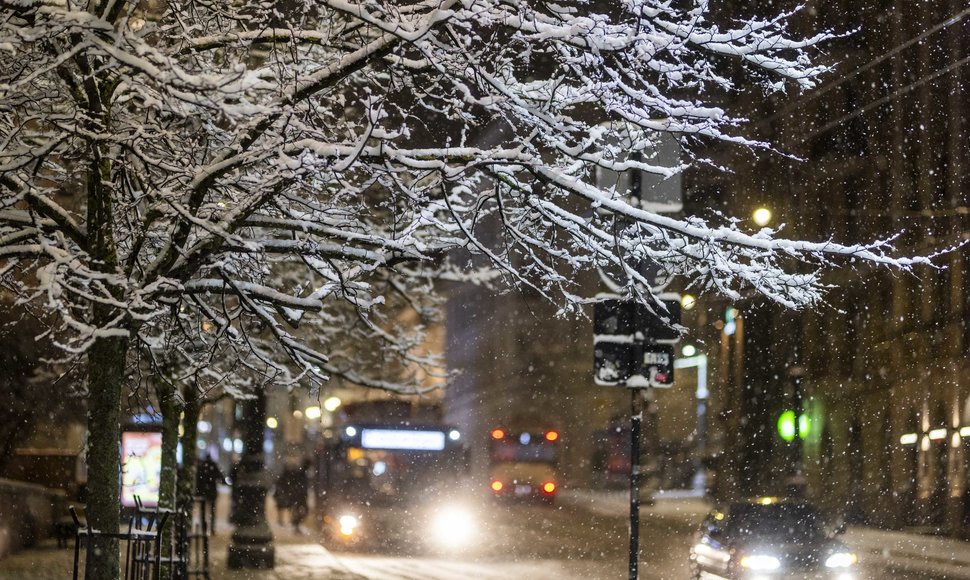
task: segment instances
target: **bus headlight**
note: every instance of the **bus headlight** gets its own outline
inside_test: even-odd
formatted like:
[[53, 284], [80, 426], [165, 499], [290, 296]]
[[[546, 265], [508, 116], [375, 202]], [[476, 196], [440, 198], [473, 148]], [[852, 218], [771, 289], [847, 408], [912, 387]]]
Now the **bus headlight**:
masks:
[[359, 525], [359, 521], [357, 517], [352, 515], [341, 515], [338, 520], [340, 534], [348, 537], [354, 535], [355, 532]]
[[825, 562], [825, 566], [829, 568], [845, 568], [853, 566], [858, 560], [856, 554], [849, 552], [835, 552], [828, 557]]
[[756, 554], [743, 557], [740, 561], [740, 565], [744, 568], [756, 571], [772, 571], [780, 568], [780, 563], [779, 559], [773, 556]]
[[465, 545], [470, 541], [474, 532], [475, 520], [471, 512], [462, 506], [447, 506], [437, 511], [433, 516], [431, 523], [431, 532], [436, 542], [445, 546], [454, 547]]

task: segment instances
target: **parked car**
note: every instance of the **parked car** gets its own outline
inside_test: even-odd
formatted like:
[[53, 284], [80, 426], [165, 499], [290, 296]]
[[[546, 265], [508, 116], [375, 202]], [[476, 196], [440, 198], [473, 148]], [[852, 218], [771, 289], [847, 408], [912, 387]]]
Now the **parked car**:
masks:
[[806, 501], [764, 497], [736, 503], [714, 510], [705, 518], [695, 536], [690, 555], [691, 578], [696, 579], [774, 579], [823, 578], [827, 579], [850, 580], [856, 578], [857, 556], [836, 538], [844, 529], [842, 525], [828, 526], [820, 511]]

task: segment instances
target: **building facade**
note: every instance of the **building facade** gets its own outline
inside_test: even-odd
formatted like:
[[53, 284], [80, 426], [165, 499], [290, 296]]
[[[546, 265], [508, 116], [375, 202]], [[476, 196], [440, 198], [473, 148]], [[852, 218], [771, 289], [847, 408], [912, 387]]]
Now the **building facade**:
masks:
[[[896, 254], [932, 256], [936, 268], [921, 267], [907, 273], [847, 261], [825, 281], [833, 285], [825, 304], [796, 313], [752, 298], [733, 305], [743, 322], [744, 336], [725, 336], [723, 328], [708, 327], [709, 341], [720, 344], [716, 426], [725, 442], [735, 433], [742, 436], [718, 451], [735, 459], [725, 462], [725, 494], [774, 492], [791, 485], [807, 485], [807, 493], [830, 508], [844, 511], [848, 520], [892, 527], [927, 527], [965, 535], [970, 512], [966, 505], [970, 431], [970, 383], [967, 360], [970, 349], [970, 282], [967, 271], [970, 250], [960, 246], [970, 234], [967, 169], [969, 149], [966, 137], [968, 97], [964, 87], [968, 59], [970, 11], [959, 1], [919, 2], [815, 2], [803, 15], [805, 30], [832, 29], [851, 32], [827, 47], [835, 71], [817, 88], [802, 95], [778, 95], [754, 107], [740, 94], [736, 106], [751, 120], [745, 134], [772, 142], [779, 154], [711, 154], [732, 168], [732, 173], [696, 172], [688, 177], [695, 207], [723, 206], [732, 215], [749, 215], [758, 206], [770, 208], [783, 236], [848, 243], [891, 239]], [[778, 433], [780, 413], [797, 407], [807, 416], [804, 437], [787, 442]]]

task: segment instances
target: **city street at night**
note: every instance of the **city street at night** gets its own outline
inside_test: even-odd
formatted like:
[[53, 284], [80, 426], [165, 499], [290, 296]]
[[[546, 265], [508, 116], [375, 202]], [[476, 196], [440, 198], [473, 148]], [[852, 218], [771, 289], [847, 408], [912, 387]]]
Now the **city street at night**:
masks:
[[[350, 550], [322, 543], [311, 529], [299, 536], [288, 527], [274, 525], [277, 565], [273, 571], [231, 571], [226, 568], [227, 533], [220, 533], [212, 539], [212, 579], [240, 578], [258, 580], [446, 580], [468, 578], [497, 579], [582, 580], [625, 578], [627, 574], [628, 540], [624, 498], [621, 493], [577, 492], [568, 493], [558, 506], [483, 503], [479, 512], [481, 528], [470, 548], [459, 553], [438, 552], [418, 542], [396, 541], [394, 547], [378, 546]], [[687, 557], [694, 530], [707, 505], [698, 499], [665, 499], [642, 509], [640, 579], [676, 580], [689, 578]], [[872, 541], [863, 530], [851, 529], [847, 534], [850, 544], [861, 556], [861, 566], [855, 578], [873, 580], [892, 578], [918, 580], [970, 578], [970, 556], [948, 550], [960, 550], [960, 543], [895, 534], [895, 538], [905, 537], [912, 555], [890, 562], [882, 552], [891, 546], [881, 538], [877, 549], [870, 550]], [[71, 551], [48, 548], [23, 552], [0, 561], [0, 579], [43, 580], [65, 578], [69, 572]]]
[[314, 0], [298, 1], [0, 0], [0, 580], [808, 580], [970, 580], [970, 87], [970, 2], [750, 0]]

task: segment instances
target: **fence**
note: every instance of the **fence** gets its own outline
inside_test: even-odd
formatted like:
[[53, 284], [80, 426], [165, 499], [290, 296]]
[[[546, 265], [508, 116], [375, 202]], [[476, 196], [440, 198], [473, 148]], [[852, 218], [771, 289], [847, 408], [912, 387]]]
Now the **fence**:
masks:
[[[203, 498], [196, 498], [189, 504], [177, 510], [158, 508], [146, 509], [136, 497], [136, 507], [128, 519], [126, 527], [116, 532], [93, 530], [89, 527], [74, 507], [69, 508], [76, 527], [73, 570], [73, 579], [78, 580], [83, 568], [87, 577], [87, 564], [90, 560], [96, 538], [110, 538], [118, 540], [122, 579], [128, 580], [186, 580], [199, 577], [209, 580], [209, 549], [208, 540], [211, 528], [207, 503]], [[165, 526], [170, 520], [175, 523], [168, 550], [164, 550]]]

